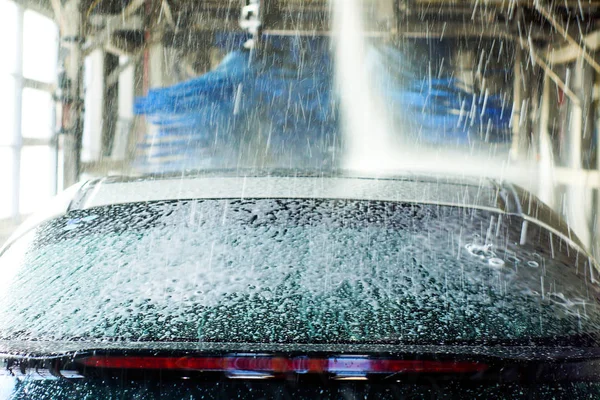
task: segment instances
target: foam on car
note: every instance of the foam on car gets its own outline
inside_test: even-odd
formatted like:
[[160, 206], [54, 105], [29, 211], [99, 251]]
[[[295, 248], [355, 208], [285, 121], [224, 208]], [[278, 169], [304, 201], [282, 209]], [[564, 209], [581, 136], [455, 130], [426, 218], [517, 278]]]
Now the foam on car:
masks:
[[[505, 215], [501, 227], [490, 229], [490, 222], [499, 223], [493, 212], [469, 208], [354, 200], [253, 199], [229, 200], [175, 201], [118, 205], [75, 211], [40, 227], [25, 245], [25, 256], [16, 245], [0, 261], [0, 270], [14, 270], [14, 277], [0, 295], [0, 338], [52, 340], [173, 340], [270, 343], [342, 343], [511, 339], [547, 337], [599, 330], [598, 286], [593, 283], [585, 259], [540, 227], [528, 226], [526, 245], [520, 245], [521, 218]], [[555, 256], [548, 255], [548, 240], [555, 240]], [[534, 260], [540, 268], [528, 266]]]

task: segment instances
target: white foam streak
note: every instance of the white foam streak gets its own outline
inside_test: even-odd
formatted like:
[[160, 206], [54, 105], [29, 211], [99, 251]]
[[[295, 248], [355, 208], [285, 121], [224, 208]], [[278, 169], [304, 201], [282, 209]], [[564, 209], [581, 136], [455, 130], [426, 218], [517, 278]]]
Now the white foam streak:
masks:
[[373, 76], [375, 71], [367, 65], [367, 46], [362, 12], [363, 8], [362, 0], [333, 0], [333, 25], [335, 41], [336, 76], [337, 89], [341, 100], [342, 125], [345, 135], [346, 150], [345, 157], [345, 167], [350, 169], [369, 170], [377, 171], [389, 168], [390, 158], [394, 153], [389, 150], [391, 144], [390, 131], [390, 122]]

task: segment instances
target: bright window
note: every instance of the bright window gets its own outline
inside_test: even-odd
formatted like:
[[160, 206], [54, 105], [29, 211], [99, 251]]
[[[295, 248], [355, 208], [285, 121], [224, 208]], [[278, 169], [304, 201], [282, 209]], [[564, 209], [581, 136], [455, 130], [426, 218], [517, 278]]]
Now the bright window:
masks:
[[25, 78], [45, 82], [53, 82], [56, 78], [57, 58], [58, 32], [57, 27], [54, 21], [34, 11], [27, 10], [24, 14], [23, 46], [23, 74]]
[[[0, 146], [7, 146], [14, 143], [15, 101], [16, 93], [15, 78], [10, 74], [0, 72]], [[1, 13], [0, 15], [0, 21], [2, 18]], [[2, 42], [0, 41], [0, 47]]]
[[58, 48], [58, 29], [53, 19], [20, 5], [10, 0], [0, 0], [0, 33], [4, 39], [0, 41], [0, 50], [2, 57], [0, 64], [0, 220], [11, 218], [17, 220], [21, 215], [31, 213], [46, 202], [56, 191], [56, 147], [54, 137], [54, 103], [52, 97], [53, 85], [56, 80]]
[[26, 88], [23, 90], [22, 117], [22, 136], [28, 138], [42, 138], [46, 139], [52, 137], [53, 123], [53, 103], [51, 93], [41, 90]]
[[7, 0], [0, 0], [0, 34], [3, 39], [0, 42], [0, 54], [2, 54], [2, 62], [0, 62], [0, 74], [12, 73], [16, 72], [17, 48], [18, 44], [16, 38], [18, 37], [17, 33], [18, 29], [18, 8], [14, 2]]

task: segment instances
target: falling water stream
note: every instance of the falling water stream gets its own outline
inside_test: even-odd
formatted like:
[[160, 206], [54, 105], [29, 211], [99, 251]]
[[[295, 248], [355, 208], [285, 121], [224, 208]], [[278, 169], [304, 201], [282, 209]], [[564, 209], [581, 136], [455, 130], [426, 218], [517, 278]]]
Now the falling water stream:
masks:
[[[413, 132], [404, 131], [405, 127], [400, 127], [394, 124], [394, 119], [402, 110], [393, 110], [385, 101], [380, 91], [381, 85], [376, 78], [387, 72], [381, 63], [372, 62], [371, 52], [375, 51], [369, 41], [366, 26], [373, 21], [366, 19], [372, 14], [367, 12], [374, 0], [332, 0], [332, 9], [335, 67], [337, 92], [340, 103], [345, 149], [344, 168], [357, 171], [383, 173], [401, 171], [423, 171], [434, 172], [443, 165], [444, 173], [469, 174], [469, 170], [483, 171], [479, 169], [471, 169], [472, 156], [463, 151], [451, 154], [446, 151], [427, 149], [420, 145]], [[484, 164], [489, 164], [489, 154], [485, 154]], [[495, 168], [496, 173], [506, 168]]]
[[345, 147], [344, 169], [381, 173], [401, 171], [436, 173], [451, 175], [486, 177], [513, 180], [524, 186], [529, 187], [537, 182], [538, 169], [528, 162], [515, 164], [510, 160], [508, 152], [496, 145], [454, 147], [450, 146], [423, 146], [415, 133], [405, 131], [406, 127], [398, 125], [394, 118], [404, 110], [392, 110], [380, 92], [381, 85], [376, 78], [387, 72], [381, 64], [370, 62], [372, 49], [366, 27], [372, 25], [369, 11], [375, 0], [331, 0], [336, 83], [341, 109], [342, 125]]
[[392, 150], [391, 129], [391, 121], [373, 78], [376, 73], [367, 63], [367, 56], [368, 46], [365, 35], [365, 23], [363, 13], [363, 0], [333, 0], [333, 26], [335, 42], [336, 78], [338, 93], [341, 102], [342, 126], [345, 136], [346, 149], [345, 160], [345, 167], [350, 169], [367, 170], [380, 170], [389, 168], [395, 154]]

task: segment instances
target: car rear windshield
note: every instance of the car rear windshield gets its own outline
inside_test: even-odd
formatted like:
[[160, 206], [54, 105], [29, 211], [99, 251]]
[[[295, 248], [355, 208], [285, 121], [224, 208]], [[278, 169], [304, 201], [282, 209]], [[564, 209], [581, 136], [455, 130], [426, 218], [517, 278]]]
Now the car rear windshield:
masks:
[[520, 217], [488, 210], [427, 204], [372, 201], [308, 199], [216, 199], [127, 204], [75, 211], [44, 224], [15, 242], [0, 258], [0, 272], [5, 279], [0, 284], [0, 339], [245, 342], [250, 343], [401, 343], [546, 338], [596, 332], [600, 327], [598, 276], [589, 259], [558, 236]]

